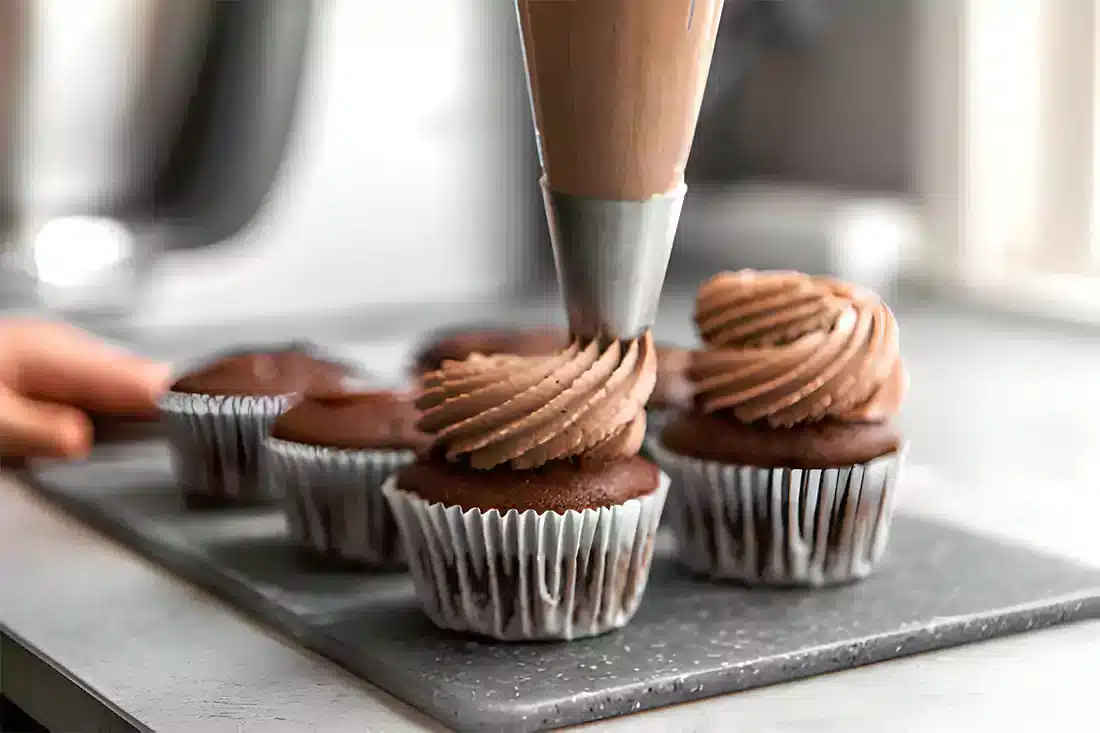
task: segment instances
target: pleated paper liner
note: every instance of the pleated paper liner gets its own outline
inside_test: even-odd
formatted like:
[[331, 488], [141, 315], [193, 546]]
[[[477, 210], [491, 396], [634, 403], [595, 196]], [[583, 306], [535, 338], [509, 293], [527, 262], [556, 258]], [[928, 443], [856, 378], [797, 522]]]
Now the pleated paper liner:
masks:
[[504, 641], [567, 640], [599, 635], [629, 623], [640, 604], [650, 572], [656, 532], [669, 485], [668, 477], [662, 473], [659, 485], [653, 493], [615, 506], [564, 512], [478, 510], [429, 502], [398, 488], [396, 475], [387, 481], [383, 491], [389, 501], [401, 531], [407, 559], [422, 606], [433, 622], [441, 628], [481, 635]]
[[905, 448], [862, 464], [824, 469], [789, 469], [730, 465], [680, 455], [666, 448], [658, 439], [647, 440], [648, 451], [671, 478], [668, 517], [675, 533], [680, 561], [696, 572], [713, 578], [755, 585], [814, 587], [846, 583], [868, 577], [885, 554], [890, 529], [898, 474], [904, 461]]
[[272, 504], [279, 498], [271, 493], [272, 486], [262, 478], [261, 446], [276, 418], [293, 403], [295, 396], [222, 396], [169, 392], [158, 403], [172, 450], [174, 470], [188, 506], [194, 508]]
[[268, 480], [276, 485], [271, 493], [281, 493], [291, 538], [321, 563], [352, 569], [357, 567], [394, 569], [403, 566], [403, 554], [397, 525], [382, 491], [383, 484], [395, 471], [416, 459], [412, 450], [347, 450], [305, 445], [267, 437], [264, 443], [265, 472]]

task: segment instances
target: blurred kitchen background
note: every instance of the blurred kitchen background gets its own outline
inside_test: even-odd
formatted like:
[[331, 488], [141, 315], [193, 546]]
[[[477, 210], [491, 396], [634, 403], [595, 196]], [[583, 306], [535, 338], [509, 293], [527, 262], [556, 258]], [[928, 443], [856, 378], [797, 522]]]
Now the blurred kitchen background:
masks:
[[[47, 309], [171, 358], [239, 339], [320, 335], [360, 349], [382, 371], [397, 369], [411, 339], [434, 326], [461, 320], [561, 321], [537, 181], [538, 170], [511, 0], [422, 0], [413, 4], [345, 0], [4, 0], [0, 7], [0, 226], [5, 247], [0, 306], [12, 312]], [[887, 293], [899, 314], [914, 384], [906, 413], [917, 461], [986, 478], [1011, 455], [1013, 479], [1026, 485], [1032, 475], [1088, 479], [1087, 446], [1097, 444], [1100, 286], [1094, 221], [1098, 206], [1098, 0], [728, 0], [689, 169], [689, 191], [657, 331], [664, 340], [691, 345], [690, 294], [699, 279], [720, 269], [790, 267], [849, 278]]]

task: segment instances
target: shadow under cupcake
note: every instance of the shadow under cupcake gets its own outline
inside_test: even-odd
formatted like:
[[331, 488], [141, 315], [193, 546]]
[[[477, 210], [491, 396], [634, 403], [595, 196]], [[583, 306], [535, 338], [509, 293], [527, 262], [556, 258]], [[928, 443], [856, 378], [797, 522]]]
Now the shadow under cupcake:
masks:
[[199, 509], [271, 504], [277, 499], [261, 476], [260, 453], [262, 443], [275, 419], [305, 392], [311, 389], [338, 389], [350, 372], [347, 366], [327, 361], [297, 347], [284, 350], [239, 352], [218, 358], [177, 380], [159, 402], [160, 413], [172, 450], [174, 468], [187, 507]]
[[655, 535], [669, 482], [652, 463], [636, 455], [645, 433], [644, 405], [652, 389], [657, 364], [649, 334], [639, 341], [577, 344], [549, 357], [473, 356], [463, 362], [446, 362], [441, 370], [425, 376], [420, 427], [435, 438], [432, 454], [400, 470], [383, 488], [398, 522], [419, 599], [428, 617], [442, 628], [505, 640], [567, 640], [601, 634], [627, 624], [636, 612], [648, 580]]
[[899, 351], [897, 325], [891, 312], [876, 295], [828, 279], [787, 272], [761, 273], [746, 271], [718, 275], [700, 286], [694, 319], [706, 348], [693, 354], [689, 375], [695, 386], [695, 409], [671, 422], [647, 447], [673, 479], [668, 511], [683, 563], [712, 578], [768, 585], [818, 586], [848, 582], [869, 576], [885, 552], [893, 510], [895, 487], [906, 449], [902, 435], [891, 423], [901, 404], [906, 378]]
[[100, 413], [89, 413], [92, 426], [95, 444], [134, 442], [160, 440], [167, 436], [159, 415], [154, 411], [152, 414], [124, 414], [120, 415]]
[[418, 452], [425, 451], [431, 440], [415, 427], [419, 414], [410, 395], [389, 391], [340, 391], [311, 394], [276, 419], [271, 436], [264, 441], [265, 477], [274, 484], [270, 493], [282, 494], [291, 539], [325, 565], [349, 568], [399, 568], [403, 562], [397, 525], [381, 490], [384, 482], [399, 468], [414, 461]]

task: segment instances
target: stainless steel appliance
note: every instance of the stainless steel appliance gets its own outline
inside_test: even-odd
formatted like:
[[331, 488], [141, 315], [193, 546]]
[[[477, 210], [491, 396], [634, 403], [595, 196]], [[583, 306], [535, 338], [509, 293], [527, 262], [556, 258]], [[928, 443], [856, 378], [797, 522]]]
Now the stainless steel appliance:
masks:
[[253, 215], [281, 160], [292, 116], [311, 12], [311, 2], [180, 0], [12, 0], [0, 4], [0, 241], [3, 257], [0, 292], [4, 307], [33, 304], [60, 307], [127, 308], [154, 255], [162, 250], [196, 248], [214, 243], [240, 228]]
[[[0, 237], [9, 267], [0, 278], [0, 307], [33, 301], [56, 307], [136, 304], [128, 316], [148, 324], [188, 325], [315, 309], [340, 309], [377, 303], [485, 298], [540, 278], [534, 253], [549, 253], [535, 179], [535, 155], [514, 11], [511, 2], [428, 0], [414, 4], [332, 0], [95, 0], [10, 0], [0, 4], [0, 78], [9, 79], [0, 98]], [[139, 286], [140, 300], [127, 296], [127, 283]]]

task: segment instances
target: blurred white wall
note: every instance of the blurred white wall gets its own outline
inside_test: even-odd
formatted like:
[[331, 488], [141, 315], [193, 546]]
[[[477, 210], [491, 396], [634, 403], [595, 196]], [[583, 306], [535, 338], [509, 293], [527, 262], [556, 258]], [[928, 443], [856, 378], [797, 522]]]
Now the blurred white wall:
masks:
[[385, 302], [442, 301], [489, 297], [514, 282], [524, 262], [512, 252], [541, 222], [541, 211], [530, 204], [534, 185], [525, 155], [531, 146], [523, 73], [508, 33], [500, 33], [501, 24], [515, 24], [511, 3], [485, 3], [481, 0], [422, 0], [414, 4], [329, 0], [322, 3], [309, 48], [299, 115], [287, 161], [265, 206], [248, 230], [216, 249], [174, 256], [161, 263], [139, 320], [149, 324], [203, 323]]

